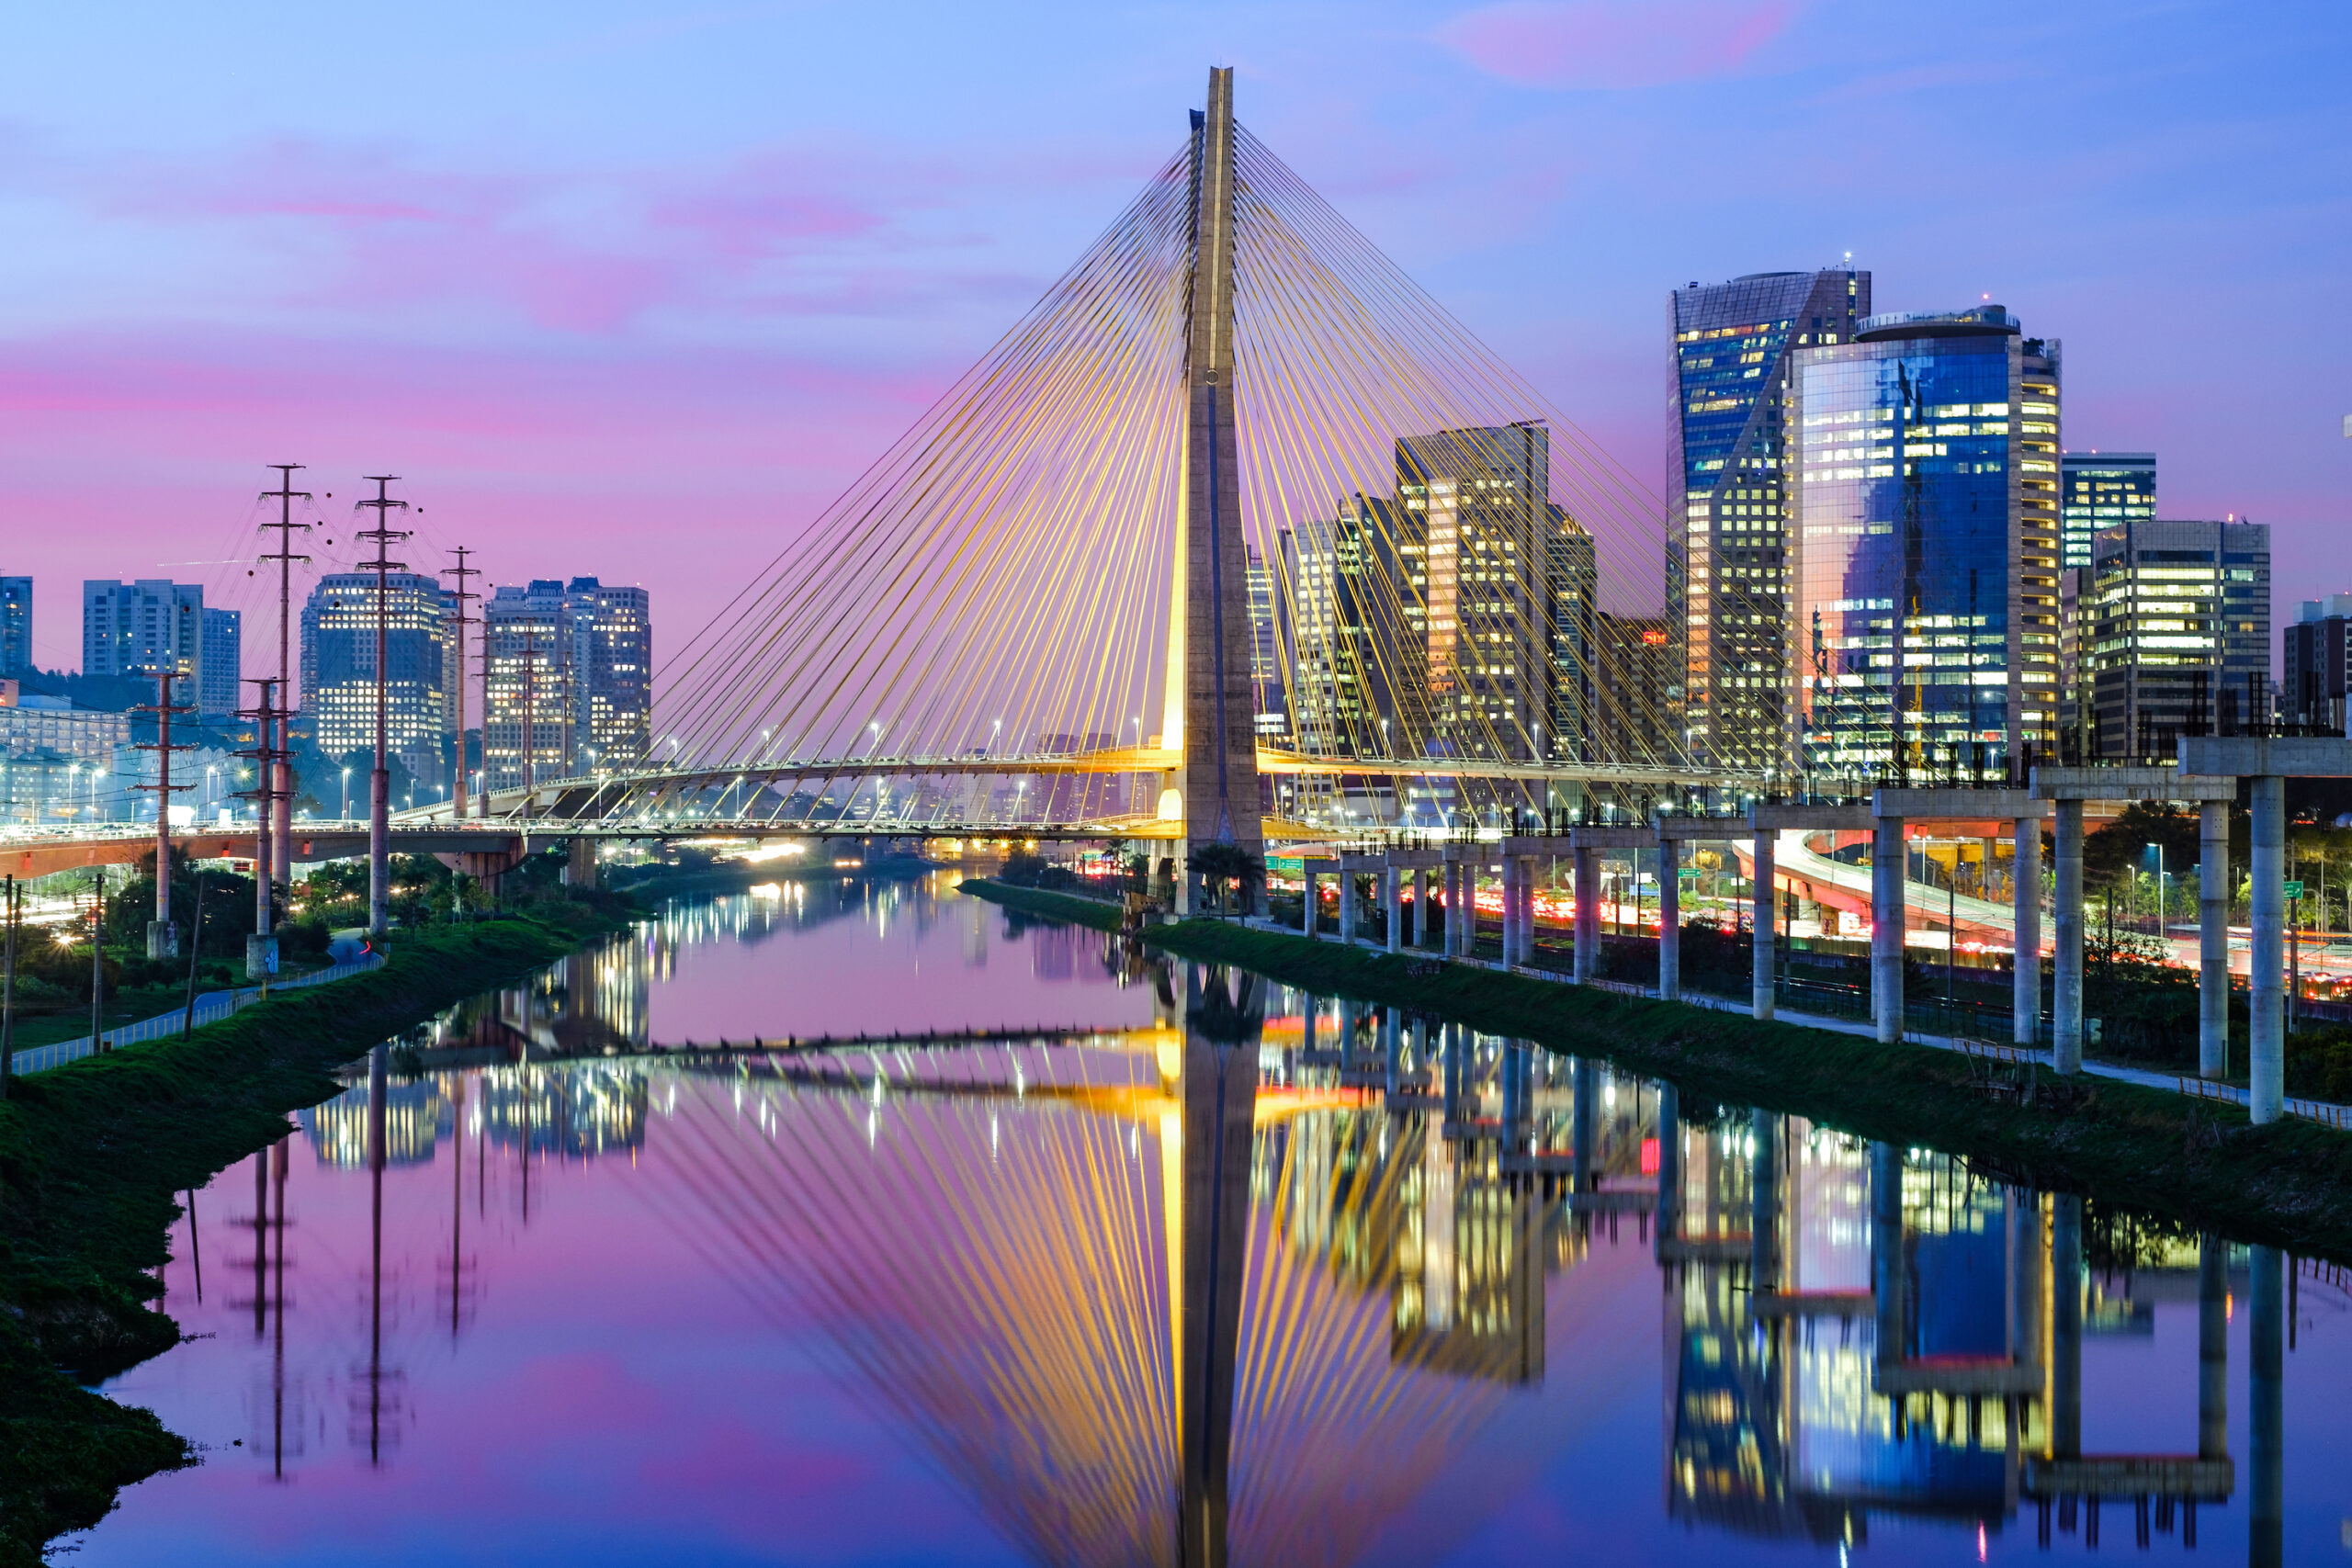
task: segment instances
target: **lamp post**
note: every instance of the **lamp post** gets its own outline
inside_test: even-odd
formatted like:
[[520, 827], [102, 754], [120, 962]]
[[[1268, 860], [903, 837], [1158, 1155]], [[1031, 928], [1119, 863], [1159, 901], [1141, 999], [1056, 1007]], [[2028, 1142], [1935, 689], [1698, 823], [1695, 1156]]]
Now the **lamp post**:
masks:
[[2157, 868], [2156, 874], [2159, 909], [2158, 940], [2169, 957], [2169, 944], [2166, 920], [2167, 904], [2165, 894], [2165, 875], [2163, 846], [2159, 843], [2152, 843], [2147, 846], [2148, 852], [2155, 857]]

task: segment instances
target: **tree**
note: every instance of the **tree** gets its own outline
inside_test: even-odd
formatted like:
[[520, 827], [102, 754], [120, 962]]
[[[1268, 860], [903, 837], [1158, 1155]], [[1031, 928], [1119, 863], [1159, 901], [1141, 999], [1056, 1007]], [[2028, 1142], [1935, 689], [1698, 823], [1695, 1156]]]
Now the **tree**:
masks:
[[1221, 912], [1229, 912], [1228, 892], [1234, 887], [1253, 888], [1262, 884], [1266, 873], [1261, 861], [1234, 843], [1216, 842], [1194, 849], [1190, 857], [1190, 870], [1218, 890]]

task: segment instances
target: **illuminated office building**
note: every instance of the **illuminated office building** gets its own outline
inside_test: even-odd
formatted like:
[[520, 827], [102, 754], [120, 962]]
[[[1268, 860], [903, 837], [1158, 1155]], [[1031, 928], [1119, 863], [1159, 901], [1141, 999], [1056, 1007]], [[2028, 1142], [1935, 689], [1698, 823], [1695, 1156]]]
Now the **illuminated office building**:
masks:
[[201, 611], [202, 626], [197, 693], [181, 694], [204, 718], [230, 717], [241, 705], [242, 612], [208, 607]]
[[2156, 460], [2154, 453], [2067, 451], [2061, 457], [2061, 566], [2065, 570], [2088, 569], [2092, 564], [2093, 536], [2099, 531], [2124, 524], [2147, 521], [2155, 517]]
[[[333, 760], [374, 749], [379, 613], [376, 573], [353, 570], [324, 575], [305, 602], [300, 617], [300, 698], [320, 750]], [[433, 577], [402, 571], [385, 574], [384, 609], [386, 746], [414, 776], [439, 778], [446, 722], [441, 588]]]
[[28, 576], [0, 576], [0, 677], [14, 676], [30, 671], [35, 667], [32, 642], [33, 580]]
[[2029, 335], [2000, 305], [1959, 311], [1868, 317], [1849, 343], [1797, 348], [1789, 378], [1789, 507], [1795, 528], [1787, 678], [1793, 698], [1799, 766], [1811, 773], [1846, 778], [1999, 768], [2029, 744], [2047, 756], [2060, 725], [2059, 488], [2060, 344]]
[[1672, 421], [1667, 581], [1668, 618], [1682, 669], [1664, 699], [1679, 709], [1693, 761], [1777, 772], [1787, 759], [1784, 649], [1791, 633], [1788, 604], [1789, 537], [1784, 404], [1791, 355], [1817, 345], [1847, 344], [1871, 308], [1871, 274], [1847, 268], [1748, 275], [1723, 284], [1674, 289], [1670, 301], [1676, 399]]
[[[2269, 525], [2241, 523], [2149, 520], [2101, 529], [2095, 537], [2090, 594], [2080, 614], [2084, 640], [2077, 656], [2091, 704], [2090, 752], [2102, 758], [2171, 756], [2174, 739], [2182, 732], [2233, 731], [2269, 717], [2270, 554]], [[2299, 670], [2290, 676], [2287, 700], [2297, 700]]]

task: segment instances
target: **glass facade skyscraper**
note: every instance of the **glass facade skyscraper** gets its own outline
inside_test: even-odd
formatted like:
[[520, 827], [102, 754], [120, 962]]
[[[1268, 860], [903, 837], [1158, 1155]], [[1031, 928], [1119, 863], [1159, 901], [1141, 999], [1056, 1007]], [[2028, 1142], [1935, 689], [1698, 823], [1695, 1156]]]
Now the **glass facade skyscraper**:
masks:
[[2062, 569], [2089, 568], [2093, 563], [2093, 535], [2118, 525], [2151, 520], [2155, 516], [2156, 460], [2154, 453], [2068, 451], [2062, 454]]
[[[332, 760], [373, 748], [378, 621], [377, 577], [370, 571], [352, 571], [323, 575], [300, 611], [300, 699], [320, 750]], [[384, 612], [387, 746], [415, 776], [438, 778], [445, 726], [443, 628], [440, 584], [433, 578], [403, 570], [386, 574]]]
[[0, 577], [0, 676], [13, 676], [30, 671], [35, 666], [32, 641], [33, 581], [29, 576]]
[[1804, 348], [1848, 343], [1871, 310], [1871, 274], [1849, 268], [1761, 274], [1673, 291], [1670, 301], [1675, 402], [1671, 429], [1670, 525], [1666, 568], [1668, 632], [1679, 650], [1679, 688], [1660, 694], [1679, 714], [1693, 761], [1779, 773], [1789, 760], [1783, 650], [1790, 632], [1784, 408], [1789, 355]]
[[2030, 338], [2001, 306], [1950, 313], [1882, 316], [1864, 320], [1852, 343], [1799, 348], [1789, 376], [1796, 621], [1788, 647], [1800, 763], [1808, 773], [1845, 777], [1993, 767], [2028, 743], [2047, 754], [2058, 724], [2060, 348], [2056, 341]]

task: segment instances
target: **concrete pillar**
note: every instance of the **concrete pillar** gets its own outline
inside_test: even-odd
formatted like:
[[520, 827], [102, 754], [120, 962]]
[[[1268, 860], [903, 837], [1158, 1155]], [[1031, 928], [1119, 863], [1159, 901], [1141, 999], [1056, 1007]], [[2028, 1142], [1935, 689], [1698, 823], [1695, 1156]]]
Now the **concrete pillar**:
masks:
[[1518, 893], [1520, 864], [1518, 857], [1506, 855], [1502, 861], [1501, 876], [1502, 900], [1501, 923], [1501, 941], [1502, 959], [1506, 968], [1517, 962], [1519, 931], [1519, 914]]
[[[2248, 1562], [2258, 1567], [2283, 1562], [2283, 1441], [2284, 1254], [2271, 1247], [2250, 1247], [2248, 1412], [2250, 1472]], [[2258, 784], [2278, 784], [2277, 779], [2263, 779]]]
[[1599, 870], [1595, 850], [1578, 846], [1572, 851], [1575, 908], [1572, 976], [1580, 984], [1597, 977], [1600, 948], [1600, 906]]
[[2227, 802], [2210, 801], [2200, 804], [2199, 1071], [2202, 1077], [2218, 1080], [2227, 1074], [2229, 1012], [2228, 908], [2231, 888]]
[[1356, 1002], [1342, 997], [1338, 1003], [1338, 1032], [1337, 1051], [1343, 1066], [1347, 1064], [1355, 1053], [1358, 1018]]
[[1301, 931], [1303, 935], [1311, 941], [1317, 937], [1317, 874], [1310, 862], [1303, 860], [1303, 886], [1304, 893]]
[[1665, 1000], [1679, 999], [1679, 840], [1661, 839], [1659, 847], [1660, 933], [1658, 943], [1658, 996]]
[[1344, 863], [1337, 877], [1340, 893], [1339, 924], [1340, 943], [1353, 946], [1357, 936], [1358, 873], [1345, 868]]
[[2084, 911], [2083, 897], [2083, 804], [2079, 799], [2055, 802], [2054, 849], [2056, 860], [2054, 881], [2053, 1024], [2052, 1064], [2058, 1073], [2072, 1074], [2080, 1071], [2083, 1048], [2083, 1011]]
[[2082, 1198], [2078, 1195], [2052, 1195], [2052, 1402], [2049, 1429], [2052, 1458], [2078, 1459], [2082, 1451], [2082, 1321], [2083, 1284]]
[[1902, 1191], [1903, 1151], [1895, 1145], [1879, 1141], [1871, 1145], [1871, 1261], [1875, 1334], [1875, 1358], [1882, 1366], [1902, 1360], [1905, 1349], [1905, 1285], [1909, 1274], [1904, 1249]]
[[1520, 862], [1519, 886], [1520, 895], [1520, 951], [1517, 961], [1523, 964], [1533, 964], [1535, 953], [1536, 919], [1536, 860], [1528, 856]]
[[2013, 828], [2013, 891], [2015, 946], [2013, 997], [2013, 1041], [2018, 1045], [2031, 1047], [2038, 1043], [2041, 980], [2040, 898], [2041, 821], [2039, 816], [2018, 818]]
[[2252, 779], [2251, 919], [2250, 1090], [2249, 1104], [2252, 1122], [2261, 1125], [2278, 1119], [2283, 1109], [2285, 875], [2283, 777], [2267, 776]]
[[1404, 872], [1392, 863], [1383, 873], [1383, 887], [1385, 950], [1392, 954], [1400, 953], [1402, 944], [1402, 902], [1401, 892]]
[[1755, 835], [1753, 852], [1754, 890], [1752, 900], [1752, 1012], [1759, 1021], [1774, 1018], [1777, 923], [1774, 914], [1775, 865], [1774, 861], [1775, 833], [1759, 829]]
[[1418, 949], [1428, 946], [1435, 929], [1430, 917], [1433, 880], [1429, 868], [1416, 868], [1412, 873], [1415, 893], [1412, 913], [1411, 945]]
[[2199, 1272], [2199, 1458], [2210, 1460], [2228, 1457], [2227, 1407], [2228, 1288], [2227, 1269], [2228, 1245], [2218, 1235], [2208, 1232], [2200, 1237]]
[[567, 862], [563, 879], [566, 886], [591, 888], [597, 886], [599, 880], [599, 864], [596, 840], [584, 835], [574, 835], [567, 842]]
[[1904, 974], [1907, 846], [1903, 818], [1882, 817], [1874, 818], [1872, 854], [1871, 1003], [1878, 1042], [1889, 1043], [1901, 1042], [1905, 1021]]

